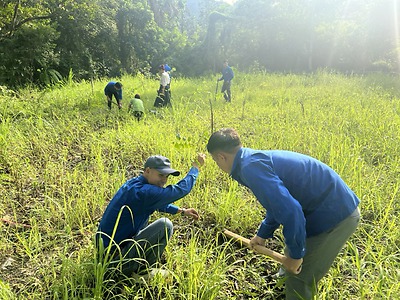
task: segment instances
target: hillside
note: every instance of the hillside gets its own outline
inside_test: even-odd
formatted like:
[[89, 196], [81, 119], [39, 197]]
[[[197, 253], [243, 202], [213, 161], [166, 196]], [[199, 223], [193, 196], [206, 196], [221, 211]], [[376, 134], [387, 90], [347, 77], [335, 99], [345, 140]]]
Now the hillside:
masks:
[[[237, 73], [232, 85], [233, 103], [225, 103], [220, 93], [215, 94], [217, 75], [195, 79], [174, 78], [172, 84], [172, 109], [156, 109], [152, 106], [159, 82], [140, 76], [119, 78], [124, 86], [123, 109], [119, 112], [116, 105], [109, 111], [102, 91], [108, 80], [78, 83], [71, 81], [44, 90], [24, 89], [13, 92], [4, 89], [0, 93], [0, 230], [0, 299], [145, 299], [282, 299], [282, 282], [271, 278], [279, 266], [273, 261], [220, 239], [222, 229], [227, 228], [249, 238], [253, 236], [265, 213], [252, 194], [221, 172], [209, 156], [192, 193], [178, 202], [181, 206], [196, 207], [201, 215], [200, 221], [194, 222], [180, 216], [170, 216], [175, 226], [175, 232], [165, 254], [165, 267], [173, 273], [172, 281], [157, 277], [148, 286], [104, 280], [101, 268], [95, 259], [93, 237], [102, 214], [110, 198], [127, 179], [140, 173], [146, 158], [154, 153], [170, 157], [174, 168], [186, 172], [197, 152], [205, 152], [205, 145], [212, 131], [225, 127], [235, 127], [240, 134], [245, 146], [262, 149], [282, 149], [295, 151], [316, 157], [336, 170], [361, 200], [362, 223], [319, 286], [320, 299], [396, 299], [400, 293], [398, 273], [399, 210], [400, 138], [400, 78], [385, 75], [349, 76], [321, 72], [310, 75], [256, 73], [252, 74]], [[140, 93], [147, 109], [144, 120], [137, 122], [126, 110], [128, 101], [136, 93]], [[275, 238], [267, 243], [270, 248], [282, 253], [283, 238], [279, 228]], [[170, 183], [176, 182], [179, 178], [170, 178]]]

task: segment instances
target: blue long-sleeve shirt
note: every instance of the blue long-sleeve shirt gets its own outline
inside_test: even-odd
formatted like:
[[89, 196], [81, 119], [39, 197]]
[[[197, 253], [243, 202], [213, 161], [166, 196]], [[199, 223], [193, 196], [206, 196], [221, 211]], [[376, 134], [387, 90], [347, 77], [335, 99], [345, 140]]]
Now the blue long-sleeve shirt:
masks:
[[115, 87], [116, 82], [112, 81], [110, 81], [106, 86], [104, 90], [105, 95], [116, 95], [116, 98], [118, 95], [118, 99], [121, 100], [122, 100], [122, 88], [118, 90]]
[[294, 152], [278, 150], [266, 151], [241, 148], [234, 159], [232, 170], [230, 175], [241, 184], [250, 188], [258, 200], [267, 211], [266, 216], [259, 227], [257, 235], [263, 238], [271, 238], [275, 230], [282, 224], [283, 228], [283, 233], [290, 257], [297, 259], [302, 258], [305, 254], [305, 243], [306, 237], [315, 236], [332, 228], [351, 214], [358, 207], [359, 199], [334, 170], [325, 164], [311, 157]]
[[[114, 228], [116, 228], [115, 234], [113, 239], [116, 244], [119, 244], [126, 239], [133, 238], [141, 229], [145, 227], [151, 214], [156, 210], [173, 214], [178, 213], [178, 207], [171, 203], [185, 196], [190, 192], [196, 181], [199, 172], [197, 168], [192, 167], [186, 176], [176, 184], [165, 187], [159, 187], [148, 183], [147, 179], [142, 175], [131, 179], [121, 186], [110, 202], [106, 209], [100, 222], [97, 234], [97, 240], [101, 235], [104, 247], [108, 247], [110, 243]], [[121, 211], [120, 219], [117, 223], [117, 220]]]
[[221, 76], [220, 80], [228, 81], [230, 81], [234, 78], [234, 74], [232, 68], [229, 66], [225, 67], [222, 71], [222, 78]]

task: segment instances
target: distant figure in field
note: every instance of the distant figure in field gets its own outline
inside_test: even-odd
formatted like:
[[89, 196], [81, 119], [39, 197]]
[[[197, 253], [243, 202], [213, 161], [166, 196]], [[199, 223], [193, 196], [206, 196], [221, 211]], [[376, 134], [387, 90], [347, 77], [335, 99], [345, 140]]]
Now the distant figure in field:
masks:
[[105, 96], [106, 94], [109, 109], [111, 110], [112, 106], [112, 97], [114, 96], [117, 102], [119, 110], [120, 109], [122, 108], [122, 84], [119, 82], [110, 81], [106, 86], [104, 90]]
[[[156, 211], [168, 213], [174, 215], [178, 214], [198, 220], [200, 214], [193, 208], [180, 208], [172, 203], [189, 194], [195, 183], [201, 167], [205, 161], [205, 155], [200, 153], [192, 163], [192, 166], [186, 175], [177, 184], [165, 186], [170, 176], [179, 176], [180, 172], [171, 168], [170, 159], [160, 155], [149, 156], [144, 165], [144, 171], [142, 175], [130, 179], [123, 184], [113, 197], [102, 216], [96, 236], [96, 244], [103, 257], [111, 263], [108, 267], [111, 276], [115, 267], [127, 277], [150, 273], [158, 262], [173, 233], [173, 224], [168, 218], [162, 217], [149, 223], [150, 216]], [[114, 275], [119, 276], [118, 272]]]
[[237, 132], [231, 128], [225, 128], [213, 133], [209, 139], [207, 149], [220, 169], [230, 175], [233, 179], [250, 189], [266, 211], [265, 217], [262, 221], [255, 236], [250, 241], [250, 246], [260, 245], [265, 246], [266, 239], [272, 238], [275, 230], [282, 225], [285, 245], [285, 253], [286, 259], [280, 274], [286, 276], [285, 287], [286, 299], [313, 299], [317, 291], [318, 283], [328, 271], [343, 246], [357, 228], [360, 218], [360, 213], [358, 207], [359, 199], [334, 170], [317, 159], [296, 152], [277, 150], [257, 150], [243, 147]]
[[224, 80], [223, 85], [221, 89], [221, 93], [223, 93], [225, 98], [226, 102], [231, 102], [231, 81], [234, 77], [234, 74], [232, 68], [228, 65], [228, 61], [225, 61], [223, 65], [222, 75], [223, 76], [217, 80], [219, 81]]
[[128, 108], [128, 111], [139, 121], [141, 120], [144, 114], [144, 106], [139, 94], [136, 94], [134, 98], [130, 101]]
[[158, 74], [160, 75], [160, 85], [159, 89], [156, 94], [158, 94], [154, 103], [154, 107], [159, 107], [172, 106], [170, 100], [170, 75], [165, 71], [165, 67], [164, 65], [160, 65]]
[[172, 69], [168, 64], [164, 64], [164, 68], [166, 72], [170, 72]]

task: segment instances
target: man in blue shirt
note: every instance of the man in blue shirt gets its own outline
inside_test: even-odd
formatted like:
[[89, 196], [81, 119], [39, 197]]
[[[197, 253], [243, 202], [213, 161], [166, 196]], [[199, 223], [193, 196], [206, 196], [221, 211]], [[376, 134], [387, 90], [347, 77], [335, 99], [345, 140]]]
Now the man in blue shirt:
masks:
[[311, 157], [294, 152], [277, 150], [255, 150], [243, 147], [238, 134], [233, 128], [226, 128], [213, 133], [209, 139], [207, 149], [221, 170], [229, 174], [234, 179], [251, 190], [258, 200], [266, 210], [266, 217], [261, 223], [257, 233], [250, 241], [250, 245], [265, 245], [266, 238], [272, 238], [275, 230], [282, 224], [285, 243], [285, 254], [288, 258], [287, 263], [283, 266], [287, 272], [286, 287], [286, 299], [311, 299], [316, 292], [318, 281], [327, 273], [335, 258], [343, 246], [356, 229], [360, 218], [358, 206], [359, 200], [352, 190], [348, 187], [335, 171], [325, 164]]
[[219, 81], [224, 80], [223, 85], [220, 92], [224, 94], [224, 98], [226, 101], [227, 102], [231, 102], [231, 89], [230, 91], [231, 85], [231, 80], [233, 79], [234, 75], [232, 68], [228, 65], [228, 61], [225, 61], [223, 65], [222, 75], [223, 76], [217, 80]]
[[187, 195], [193, 187], [198, 176], [200, 167], [204, 164], [205, 154], [199, 154], [186, 176], [176, 184], [164, 187], [170, 175], [179, 176], [180, 172], [172, 168], [169, 159], [160, 155], [150, 156], [145, 163], [143, 174], [124, 183], [114, 196], [107, 207], [100, 222], [96, 238], [97, 246], [105, 261], [111, 261], [109, 270], [115, 267], [127, 276], [144, 271], [148, 271], [151, 266], [158, 262], [173, 232], [173, 223], [167, 218], [161, 218], [148, 225], [149, 216], [155, 211], [166, 212], [172, 214], [180, 213], [196, 220], [200, 217], [194, 208], [179, 208], [172, 203]]
[[109, 109], [111, 110], [112, 104], [112, 97], [114, 96], [117, 102], [119, 110], [122, 106], [122, 84], [119, 82], [110, 81], [106, 86], [104, 90], [105, 96], [106, 94]]

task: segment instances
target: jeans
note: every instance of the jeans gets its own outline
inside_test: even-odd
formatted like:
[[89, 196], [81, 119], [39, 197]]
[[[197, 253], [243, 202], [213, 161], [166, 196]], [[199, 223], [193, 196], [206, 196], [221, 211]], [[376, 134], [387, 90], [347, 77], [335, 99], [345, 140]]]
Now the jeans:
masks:
[[161, 218], [139, 231], [137, 235], [132, 240], [124, 242], [119, 254], [116, 255], [109, 264], [109, 269], [114, 273], [116, 269], [121, 272], [126, 276], [130, 276], [134, 273], [139, 273], [147, 270], [160, 260], [162, 254], [173, 232], [173, 223], [167, 218]]
[[306, 254], [303, 259], [302, 271], [298, 275], [288, 274], [288, 277], [285, 282], [285, 286], [286, 299], [294, 300], [295, 299], [312, 299], [317, 292], [317, 285], [320, 279], [328, 272], [336, 257], [346, 242], [355, 231], [358, 225], [360, 218], [360, 212], [358, 207], [351, 215], [338, 224], [332, 229], [316, 236], [310, 237], [306, 239]]

